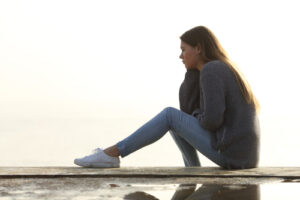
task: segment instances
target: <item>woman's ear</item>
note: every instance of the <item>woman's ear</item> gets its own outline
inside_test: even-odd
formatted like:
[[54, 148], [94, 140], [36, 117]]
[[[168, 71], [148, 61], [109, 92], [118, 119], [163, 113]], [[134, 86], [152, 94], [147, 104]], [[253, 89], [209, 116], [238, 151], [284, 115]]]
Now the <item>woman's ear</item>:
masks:
[[202, 49], [200, 45], [201, 44], [197, 44], [196, 49], [198, 54], [201, 54], [202, 50]]

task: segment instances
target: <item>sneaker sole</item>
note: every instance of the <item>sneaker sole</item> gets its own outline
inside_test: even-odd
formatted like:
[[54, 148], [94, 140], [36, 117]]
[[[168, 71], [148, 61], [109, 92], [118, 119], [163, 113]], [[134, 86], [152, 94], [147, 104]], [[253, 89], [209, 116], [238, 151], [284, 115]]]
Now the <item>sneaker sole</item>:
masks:
[[104, 162], [98, 163], [91, 163], [79, 162], [75, 160], [74, 163], [75, 164], [82, 167], [86, 167], [99, 168], [119, 168], [120, 166], [119, 164], [109, 163], [102, 163]]

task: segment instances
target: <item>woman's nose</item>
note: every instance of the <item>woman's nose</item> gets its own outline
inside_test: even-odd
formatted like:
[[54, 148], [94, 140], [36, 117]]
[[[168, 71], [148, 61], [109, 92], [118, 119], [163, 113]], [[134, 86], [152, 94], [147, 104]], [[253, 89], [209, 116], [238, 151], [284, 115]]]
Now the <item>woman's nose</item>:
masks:
[[182, 52], [179, 56], [180, 59], [183, 59], [182, 54]]

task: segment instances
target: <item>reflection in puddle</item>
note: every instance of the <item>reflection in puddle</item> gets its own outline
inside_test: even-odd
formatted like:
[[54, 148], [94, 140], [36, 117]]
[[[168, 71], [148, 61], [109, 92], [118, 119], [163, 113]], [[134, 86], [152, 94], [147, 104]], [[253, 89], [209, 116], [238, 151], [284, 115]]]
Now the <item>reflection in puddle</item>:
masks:
[[[211, 200], [260, 200], [260, 185], [213, 185], [207, 184], [201, 185], [198, 189], [196, 184], [183, 184], [179, 185], [176, 191], [171, 199], [174, 200], [196, 200], [200, 199]], [[124, 196], [124, 200], [141, 200], [139, 199], [148, 200], [158, 200], [156, 197], [141, 191], [131, 193]]]
[[273, 200], [283, 200], [281, 199], [288, 200], [299, 200], [300, 198], [300, 184], [298, 183], [284, 183], [280, 184], [262, 184], [261, 187], [261, 199], [264, 200], [272, 199]]
[[197, 199], [212, 200], [278, 200], [286, 199], [289, 200], [299, 200], [300, 194], [300, 183], [284, 183], [278, 182], [255, 185], [235, 184], [228, 185], [228, 184], [219, 185], [209, 184], [197, 184], [187, 183], [178, 185], [180, 181], [170, 181], [162, 183], [161, 180], [146, 179], [106, 178], [63, 178], [43, 179], [37, 178], [31, 179], [29, 178], [25, 179], [0, 179], [0, 199], [12, 200], [19, 199], [26, 200], [45, 199], [78, 200], [93, 199], [116, 200], [158, 200], [193, 200]]

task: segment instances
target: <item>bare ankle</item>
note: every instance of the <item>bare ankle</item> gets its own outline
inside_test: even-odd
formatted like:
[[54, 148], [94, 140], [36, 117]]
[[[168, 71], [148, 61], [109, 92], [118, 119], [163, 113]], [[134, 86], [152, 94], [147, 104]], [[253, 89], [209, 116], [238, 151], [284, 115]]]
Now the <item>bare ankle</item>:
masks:
[[109, 147], [104, 150], [104, 154], [105, 153], [110, 156], [112, 157], [116, 157], [120, 156], [118, 149], [116, 146], [117, 145], [112, 145], [114, 146]]

